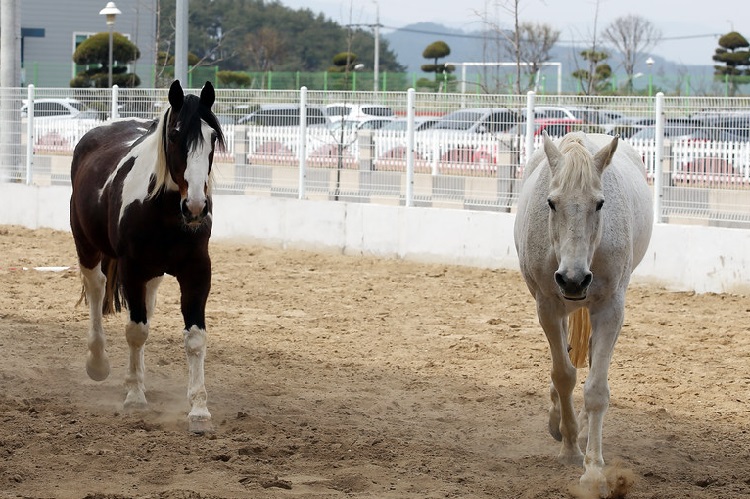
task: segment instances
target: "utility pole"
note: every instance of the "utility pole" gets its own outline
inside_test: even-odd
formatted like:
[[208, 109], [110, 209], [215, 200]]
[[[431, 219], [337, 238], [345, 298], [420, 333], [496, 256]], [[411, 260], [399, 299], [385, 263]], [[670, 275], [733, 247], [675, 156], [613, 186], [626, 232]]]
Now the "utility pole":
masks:
[[20, 19], [20, 0], [0, 0], [0, 9], [1, 24], [0, 31], [0, 86], [3, 90], [0, 100], [0, 118], [3, 124], [0, 134], [0, 179], [4, 180], [8, 177], [15, 181], [21, 181], [21, 172], [20, 167], [22, 158], [20, 154], [21, 134], [21, 127], [16, 115], [21, 106], [20, 95], [16, 90], [20, 85], [21, 81], [20, 42], [21, 38]]
[[378, 92], [379, 88], [379, 52], [380, 48], [379, 31], [380, 24], [379, 17], [379, 4], [377, 0], [372, 0], [375, 4], [376, 8], [376, 21], [374, 27], [374, 52], [373, 73], [374, 79], [373, 88], [374, 92]]
[[174, 68], [175, 74], [175, 79], [179, 80], [183, 88], [188, 88], [188, 67], [187, 63], [188, 43], [188, 20], [189, 0], [176, 0], [176, 23], [175, 46], [175, 64]]

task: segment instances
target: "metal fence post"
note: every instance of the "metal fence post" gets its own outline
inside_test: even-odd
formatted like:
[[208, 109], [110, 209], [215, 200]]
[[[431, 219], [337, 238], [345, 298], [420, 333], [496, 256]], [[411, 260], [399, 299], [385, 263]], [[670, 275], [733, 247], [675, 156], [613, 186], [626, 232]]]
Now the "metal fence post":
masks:
[[306, 177], [307, 136], [307, 87], [302, 86], [300, 90], [300, 139], [298, 153], [299, 154], [298, 161], [299, 172], [298, 189], [298, 199], [305, 199]]
[[409, 207], [413, 206], [414, 188], [414, 160], [415, 138], [415, 127], [414, 123], [415, 113], [415, 88], [409, 88], [407, 92], [407, 147], [406, 170], [406, 194], [405, 205]]
[[118, 102], [119, 98], [119, 89], [118, 85], [112, 85], [111, 102], [111, 111], [110, 115], [112, 120], [119, 118]]
[[664, 96], [663, 92], [658, 92], [655, 97], [655, 159], [654, 172], [653, 195], [653, 217], [654, 223], [661, 223], [662, 217], [663, 182], [662, 183], [663, 167], [662, 162], [664, 138], [664, 116], [663, 112], [664, 102]]
[[535, 91], [528, 91], [527, 94], [526, 123], [526, 127], [525, 146], [526, 150], [525, 161], [532, 155], [534, 147], [535, 117], [534, 111], [535, 103]]
[[33, 83], [28, 85], [27, 104], [27, 112], [26, 153], [26, 184], [30, 186], [32, 178], [34, 147], [34, 87]]

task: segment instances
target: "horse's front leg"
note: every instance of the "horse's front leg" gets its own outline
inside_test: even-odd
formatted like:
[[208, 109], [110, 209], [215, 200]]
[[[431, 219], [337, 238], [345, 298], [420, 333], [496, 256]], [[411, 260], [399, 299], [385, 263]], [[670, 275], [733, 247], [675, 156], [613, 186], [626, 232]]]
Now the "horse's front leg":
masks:
[[[128, 304], [129, 320], [126, 326], [125, 336], [129, 347], [129, 356], [125, 384], [127, 392], [124, 404], [126, 410], [141, 410], [147, 407], [145, 380], [145, 344], [149, 335], [149, 320], [152, 315], [155, 304], [157, 289], [162, 280], [161, 276], [150, 280], [144, 283], [141, 279], [130, 277], [125, 273], [123, 277], [123, 291]], [[124, 265], [122, 270], [127, 271], [127, 266]]]
[[185, 328], [183, 332], [185, 349], [188, 367], [188, 385], [187, 396], [191, 406], [188, 416], [189, 431], [196, 433], [203, 433], [212, 430], [211, 415], [207, 407], [207, 395], [205, 387], [204, 371], [207, 337], [205, 322], [205, 307], [211, 284], [210, 260], [203, 263], [197, 263], [186, 273], [177, 276], [181, 292], [181, 309], [184, 320]]
[[578, 445], [578, 427], [575, 414], [572, 394], [575, 387], [577, 372], [570, 359], [567, 349], [567, 331], [566, 322], [567, 316], [564, 310], [554, 302], [537, 299], [537, 306], [538, 317], [549, 343], [552, 361], [550, 397], [552, 402], [549, 417], [549, 431], [558, 440], [562, 440], [562, 447], [558, 457], [561, 462], [572, 464], [581, 464], [583, 456]]
[[96, 381], [101, 381], [107, 378], [110, 372], [110, 366], [106, 351], [106, 340], [102, 324], [103, 310], [103, 302], [105, 294], [106, 278], [101, 269], [101, 262], [93, 268], [89, 269], [81, 265], [81, 274], [83, 281], [84, 291], [89, 307], [89, 317], [90, 325], [88, 337], [88, 353], [86, 363], [86, 370], [89, 377]]
[[601, 497], [607, 497], [609, 492], [606, 478], [603, 473], [604, 461], [602, 451], [602, 431], [604, 417], [609, 405], [610, 393], [608, 382], [608, 372], [615, 344], [619, 335], [624, 319], [624, 298], [620, 297], [602, 307], [591, 310], [591, 318], [592, 330], [590, 354], [590, 370], [584, 386], [584, 404], [585, 418], [588, 423], [588, 436], [584, 461], [584, 473], [580, 480], [582, 485], [593, 491], [597, 491]]

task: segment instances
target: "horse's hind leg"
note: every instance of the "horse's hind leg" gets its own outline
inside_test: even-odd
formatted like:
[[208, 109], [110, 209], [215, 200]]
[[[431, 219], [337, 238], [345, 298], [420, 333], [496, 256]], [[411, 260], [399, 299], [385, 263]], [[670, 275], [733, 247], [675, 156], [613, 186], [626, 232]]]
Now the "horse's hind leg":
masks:
[[86, 299], [89, 305], [90, 321], [90, 326], [88, 340], [88, 352], [86, 364], [86, 370], [89, 377], [96, 381], [101, 381], [107, 378], [110, 372], [110, 366], [106, 352], [106, 340], [102, 324], [103, 304], [105, 294], [106, 278], [101, 269], [101, 262], [91, 269], [81, 266], [81, 273]]

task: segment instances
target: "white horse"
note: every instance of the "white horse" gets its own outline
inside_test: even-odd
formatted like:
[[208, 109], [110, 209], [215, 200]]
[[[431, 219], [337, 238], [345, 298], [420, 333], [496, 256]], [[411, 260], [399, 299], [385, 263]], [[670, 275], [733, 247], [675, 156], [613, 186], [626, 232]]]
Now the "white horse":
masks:
[[[545, 133], [543, 149], [536, 150], [528, 161], [520, 194], [514, 232], [521, 272], [536, 302], [538, 318], [550, 346], [552, 362], [550, 395], [552, 402], [549, 414], [549, 431], [562, 445], [558, 460], [567, 463], [583, 464], [585, 471], [580, 480], [582, 485], [605, 497], [610, 494], [603, 472], [604, 462], [601, 449], [603, 419], [609, 404], [608, 370], [615, 344], [623, 324], [626, 291], [632, 271], [645, 254], [650, 240], [653, 221], [651, 195], [641, 157], [628, 143], [618, 144], [619, 137], [573, 132], [554, 143]], [[584, 386], [584, 407], [576, 421], [572, 394], [576, 381], [576, 368], [585, 364], [587, 347], [590, 370]], [[583, 340], [567, 339], [569, 326], [573, 337], [577, 319], [588, 328]], [[579, 447], [579, 423], [586, 450], [584, 457]], [[575, 364], [571, 357], [575, 354], [582, 360]], [[574, 350], [569, 353], [569, 341]]]

